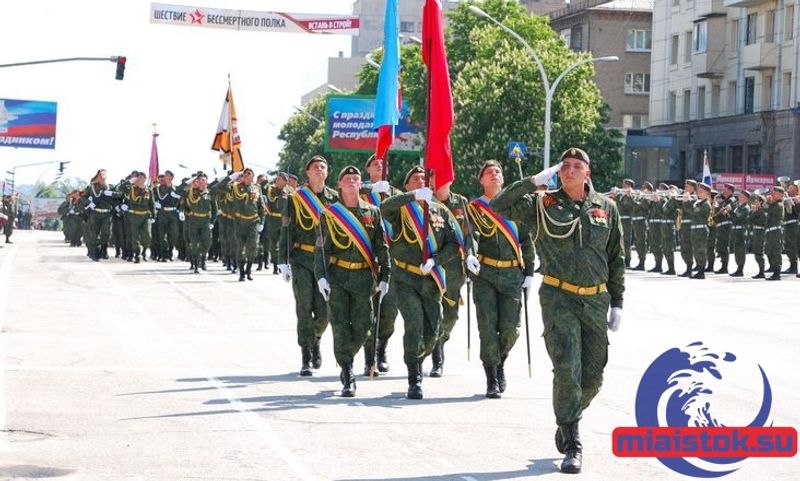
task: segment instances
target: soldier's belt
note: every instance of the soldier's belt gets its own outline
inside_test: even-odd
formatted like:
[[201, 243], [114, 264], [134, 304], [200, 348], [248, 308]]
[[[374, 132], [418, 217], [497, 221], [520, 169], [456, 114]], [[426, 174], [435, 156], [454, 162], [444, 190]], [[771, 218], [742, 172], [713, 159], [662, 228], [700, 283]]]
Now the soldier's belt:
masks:
[[178, 208], [174, 207], [164, 207], [160, 210], [162, 210], [166, 212], [172, 212], [176, 210]]
[[774, 231], [780, 230], [783, 227], [779, 226], [773, 226], [775, 227], [770, 227], [766, 229], [767, 234], [768, 233]]
[[250, 221], [254, 220], [258, 218], [258, 213], [250, 215], [244, 215], [239, 213], [235, 213], [236, 217], [237, 218], [241, 220]]
[[681, 224], [690, 224], [692, 223], [692, 219], [682, 219], [681, 222]]
[[147, 215], [151, 214], [150, 213], [149, 211], [145, 210], [130, 210], [129, 212], [132, 214], [140, 216]]
[[477, 257], [479, 261], [483, 264], [493, 267], [500, 268], [505, 268], [518, 267], [519, 263], [517, 259], [509, 260], [499, 260], [495, 259], [485, 256], [479, 254]]
[[189, 212], [188, 215], [192, 217], [208, 217], [211, 215], [208, 213], [203, 213]]
[[620, 216], [620, 219], [623, 220], [627, 220], [631, 219], [631, 216]]
[[274, 213], [270, 212], [269, 214], [268, 212], [268, 216], [273, 217], [280, 217], [283, 215], [280, 213]]
[[572, 284], [558, 279], [552, 276], [545, 275], [543, 279], [544, 284], [564, 290], [577, 295], [586, 296], [590, 296], [598, 294], [598, 293], [607, 292], [606, 282], [596, 286], [585, 287]]
[[92, 211], [99, 213], [108, 213], [112, 210], [110, 209], [100, 209], [96, 208]]
[[796, 219], [791, 219], [793, 220], [786, 221], [782, 224], [786, 225], [795, 224], [799, 221]]
[[220, 212], [219, 215], [220, 217], [231, 220], [235, 219], [235, 217], [231, 215], [229, 215], [225, 213]]
[[741, 230], [745, 228], [744, 226], [734, 226], [733, 225], [732, 230]]
[[724, 221], [716, 224], [718, 228], [721, 227], [728, 225], [732, 223], [731, 221]]
[[756, 230], [762, 230], [766, 228], [762, 226], [761, 226], [753, 226], [753, 229]]
[[293, 246], [301, 250], [309, 253], [313, 253], [315, 248], [313, 244], [307, 244], [298, 242], [294, 242]]
[[367, 269], [371, 266], [366, 262], [355, 262], [343, 260], [338, 258], [334, 256], [329, 256], [329, 264], [346, 269], [351, 270], [358, 270]]
[[632, 221], [644, 221], [645, 219], [645, 217], [643, 216], [637, 216], [635, 217], [631, 217]]
[[418, 266], [408, 263], [394, 259], [395, 264], [402, 269], [417, 275], [422, 276], [423, 274], [421, 270]]
[[707, 229], [709, 227], [706, 225], [692, 225], [691, 228], [693, 230], [703, 229]]

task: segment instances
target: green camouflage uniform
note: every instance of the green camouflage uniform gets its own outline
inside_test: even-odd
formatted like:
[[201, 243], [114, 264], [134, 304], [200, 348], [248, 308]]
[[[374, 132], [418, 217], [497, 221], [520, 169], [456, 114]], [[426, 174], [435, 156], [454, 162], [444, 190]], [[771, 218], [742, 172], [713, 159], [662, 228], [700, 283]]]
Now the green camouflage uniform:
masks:
[[710, 197], [710, 215], [712, 220], [707, 223], [708, 229], [708, 234], [706, 238], [706, 250], [705, 257], [707, 261], [706, 271], [713, 271], [713, 267], [715, 262], [715, 257], [716, 235], [717, 230], [715, 214], [719, 211], [719, 207], [714, 207], [714, 197]]
[[156, 247], [159, 255], [164, 259], [172, 259], [172, 253], [173, 247], [177, 247], [179, 243], [179, 234], [181, 227], [178, 215], [178, 209], [181, 199], [181, 195], [175, 187], [158, 185], [153, 189], [154, 197], [154, 202], [158, 202], [156, 224], [158, 236]]
[[128, 208], [125, 213], [129, 236], [128, 243], [130, 250], [138, 260], [139, 255], [150, 243], [150, 226], [155, 214], [153, 198], [148, 188], [140, 188], [134, 185], [126, 186], [121, 191], [124, 196], [124, 203]]
[[359, 206], [354, 208], [344, 207], [357, 218], [365, 230], [373, 252], [376, 271], [373, 271], [351, 237], [333, 220], [330, 214], [324, 216], [321, 228], [321, 238], [317, 241], [314, 256], [316, 281], [325, 277], [330, 284], [329, 310], [334, 342], [334, 353], [337, 363], [341, 366], [351, 366], [355, 355], [367, 340], [374, 317], [371, 299], [376, 287], [376, 282], [389, 282], [389, 258], [379, 209], [359, 199]]
[[3, 227], [3, 233], [6, 238], [6, 243], [9, 243], [9, 238], [12, 234], [14, 229], [14, 223], [17, 219], [18, 214], [18, 210], [16, 202], [12, 196], [11, 201], [2, 201], [2, 211], [4, 215], [6, 215], [7, 219]]
[[189, 188], [184, 191], [181, 203], [184, 209], [187, 246], [187, 254], [195, 263], [208, 252], [211, 244], [211, 231], [210, 226], [217, 214], [216, 203], [211, 193], [206, 189], [201, 191], [196, 188]]
[[668, 198], [661, 201], [662, 218], [661, 229], [662, 252], [668, 266], [668, 271], [674, 272], [675, 229], [678, 212], [680, 208], [680, 203], [676, 198]]
[[645, 199], [645, 201], [648, 205], [648, 243], [653, 254], [656, 262], [654, 270], [660, 270], [663, 260], [664, 253], [663, 251], [664, 241], [662, 238], [662, 225], [665, 219], [662, 207], [661, 199], [657, 198]]
[[751, 249], [757, 264], [759, 268], [759, 272], [763, 274], [765, 267], [765, 260], [764, 256], [765, 248], [765, 232], [767, 224], [767, 209], [763, 207], [757, 210], [751, 210], [749, 218], [749, 223], [751, 227]]
[[[558, 425], [576, 423], [601, 388], [603, 371], [608, 359], [607, 315], [610, 307], [622, 308], [623, 302], [625, 268], [621, 220], [615, 203], [588, 188], [585, 200], [575, 203], [561, 189], [545, 194], [535, 194], [536, 187], [528, 179], [516, 182], [502, 192], [491, 202], [491, 206], [497, 213], [510, 219], [531, 226], [542, 262], [542, 273], [547, 279], [570, 283], [583, 288], [597, 288], [595, 295], [581, 295], [543, 282], [539, 292], [546, 348], [553, 364], [553, 405]], [[547, 218], [560, 222], [572, 222], [573, 231], [568, 235], [570, 228], [554, 226]], [[552, 235], [567, 237], [562, 239], [548, 235], [545, 229]], [[541, 215], [542, 210], [549, 218]]]
[[[315, 281], [314, 250], [318, 233], [320, 228], [318, 223], [307, 217], [307, 213], [303, 211], [299, 212], [295, 198], [299, 194], [295, 192], [290, 195], [283, 215], [280, 242], [278, 253], [279, 264], [290, 264], [292, 273], [292, 287], [294, 295], [297, 319], [298, 345], [302, 348], [313, 347], [322, 336], [328, 324], [328, 315], [325, 300], [319, 292]], [[325, 186], [323, 191], [315, 194], [324, 207], [339, 200], [338, 192]]]
[[216, 198], [216, 202], [218, 210], [218, 235], [220, 246], [220, 253], [230, 270], [236, 261], [235, 246], [235, 218], [233, 210], [233, 199], [232, 194], [229, 190], [225, 189], [216, 190], [215, 188], [220, 182], [214, 182], [210, 187], [212, 193]]
[[765, 233], [765, 251], [769, 264], [769, 270], [775, 273], [780, 273], [782, 263], [783, 241], [783, 228], [782, 226], [785, 215], [785, 211], [783, 202], [774, 202], [767, 205], [767, 221]]
[[[86, 187], [83, 194], [87, 201], [87, 206], [94, 203], [94, 207], [87, 207], [89, 212], [88, 223], [88, 228], [89, 236], [85, 238], [88, 247], [91, 252], [96, 252], [99, 250], [103, 250], [107, 247], [111, 231], [111, 222], [112, 210], [116, 204], [115, 199], [120, 199], [123, 197], [121, 193], [115, 191], [114, 187], [110, 185], [103, 185], [91, 184]], [[107, 195], [106, 192], [111, 192], [111, 195]]]
[[643, 198], [634, 201], [632, 217], [632, 224], [634, 240], [637, 254], [639, 261], [639, 266], [644, 266], [648, 249], [648, 231], [649, 201]]
[[734, 253], [734, 258], [737, 265], [737, 270], [742, 271], [745, 265], [747, 248], [746, 243], [747, 235], [747, 227], [750, 215], [750, 205], [746, 203], [742, 205], [737, 204], [731, 214], [732, 223], [731, 232], [731, 243]]
[[680, 200], [680, 213], [681, 223], [679, 228], [680, 244], [680, 250], [681, 256], [686, 266], [688, 272], [690, 272], [693, 266], [694, 258], [691, 230], [692, 223], [691, 216], [691, 212], [694, 201], [692, 200]]
[[[723, 195], [720, 207], [715, 215], [716, 231], [715, 247], [716, 253], [722, 262], [722, 269], [727, 271], [727, 266], [729, 262], [731, 238], [732, 229], [733, 225], [732, 220], [732, 213], [737, 205], [736, 199], [732, 196], [725, 198]], [[723, 209], [730, 204], [730, 211], [723, 213]]]
[[477, 207], [477, 203], [473, 200], [468, 209], [472, 227], [472, 245], [481, 264], [479, 275], [469, 274], [473, 282], [473, 298], [476, 308], [476, 314], [480, 340], [480, 358], [483, 363], [492, 366], [502, 366], [519, 336], [521, 302], [522, 298], [521, 287], [526, 276], [533, 276], [534, 256], [533, 241], [528, 227], [523, 224], [517, 225], [517, 239], [520, 251], [518, 256], [517, 246], [511, 242], [493, 220]]
[[709, 216], [712, 208], [709, 200], [701, 200], [699, 199], [692, 202], [689, 212], [690, 218], [692, 222], [691, 227], [691, 244], [693, 248], [694, 259], [695, 265], [699, 273], [702, 273], [706, 267], [707, 259], [707, 250], [709, 230], [708, 225]]
[[784, 237], [784, 249], [789, 261], [789, 269], [786, 273], [796, 273], [799, 248], [798, 243], [799, 242], [800, 228], [798, 222], [800, 218], [800, 205], [795, 204], [793, 205], [785, 205]]
[[242, 268], [249, 268], [256, 259], [258, 251], [258, 242], [259, 238], [258, 225], [263, 229], [264, 215], [260, 186], [254, 182], [247, 185], [240, 182], [231, 182], [228, 176], [214, 187], [212, 191], [228, 191], [231, 195], [231, 200], [226, 207], [226, 214], [234, 216], [233, 227], [233, 254], [242, 273]]
[[64, 222], [64, 228], [65, 234], [70, 243], [71, 246], [80, 246], [83, 233], [82, 226], [83, 222], [82, 218], [83, 212], [83, 208], [80, 204], [80, 202], [73, 202], [69, 199], [59, 207], [59, 214], [63, 216]]
[[[443, 344], [447, 342], [458, 319], [461, 296], [461, 290], [466, 280], [465, 259], [458, 255], [442, 267], [445, 267], [447, 288], [442, 300], [442, 321], [439, 342]], [[467, 214], [466, 210], [468, 201], [464, 196], [451, 192], [447, 200], [438, 202], [447, 207], [455, 219], [464, 237], [464, 246], [465, 252], [470, 250], [469, 241], [466, 237], [466, 233], [469, 232]]]
[[277, 265], [279, 256], [278, 253], [281, 229], [281, 222], [282, 214], [285, 210], [288, 196], [293, 190], [288, 184], [282, 190], [273, 185], [269, 185], [266, 189], [266, 220], [265, 227], [267, 242], [265, 250], [265, 264], [267, 255], [271, 262]]
[[623, 193], [621, 193], [617, 203], [622, 222], [624, 250], [625, 254], [625, 263], [626, 267], [630, 267], [631, 261], [631, 256], [633, 229], [631, 219], [633, 215], [633, 210], [634, 202], [631, 196]]

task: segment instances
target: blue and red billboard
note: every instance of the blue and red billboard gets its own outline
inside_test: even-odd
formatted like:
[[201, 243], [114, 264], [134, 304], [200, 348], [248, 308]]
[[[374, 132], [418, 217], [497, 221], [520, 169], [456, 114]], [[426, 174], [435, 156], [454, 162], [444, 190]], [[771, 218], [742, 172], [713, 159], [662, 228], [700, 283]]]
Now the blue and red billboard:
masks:
[[[342, 96], [330, 95], [327, 100], [325, 124], [325, 150], [331, 152], [375, 152], [378, 131], [373, 129], [375, 106], [375, 96]], [[400, 122], [395, 129], [395, 139], [390, 149], [391, 153], [420, 153], [423, 146], [423, 135], [416, 126], [409, 123], [407, 102], [402, 103]]]
[[0, 146], [47, 149], [55, 149], [56, 131], [57, 102], [0, 99]]

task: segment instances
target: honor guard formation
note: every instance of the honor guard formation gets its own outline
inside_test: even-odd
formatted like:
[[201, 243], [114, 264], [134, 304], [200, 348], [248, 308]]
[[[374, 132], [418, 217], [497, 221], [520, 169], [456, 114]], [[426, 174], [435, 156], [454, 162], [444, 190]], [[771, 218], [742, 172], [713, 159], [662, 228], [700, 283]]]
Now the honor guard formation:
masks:
[[[656, 260], [650, 272], [677, 276], [674, 258], [676, 243], [687, 267], [681, 276], [702, 279], [710, 272], [741, 278], [747, 250], [754, 254], [760, 270], [755, 277], [778, 281], [782, 273], [797, 274], [798, 240], [798, 183], [782, 177], [782, 186], [751, 192], [726, 184], [719, 194], [706, 184], [688, 180], [682, 191], [673, 185], [644, 183], [639, 190], [631, 179], [604, 195], [591, 188], [589, 154], [576, 147], [563, 152], [559, 165], [505, 187], [501, 163], [487, 160], [475, 178], [483, 193], [472, 201], [444, 186], [432, 191], [431, 172], [419, 166], [407, 172], [401, 189], [386, 182], [386, 160], [372, 156], [362, 170], [352, 164], [339, 171], [334, 188], [328, 187], [328, 161], [316, 155], [305, 163], [305, 183], [286, 173], [277, 173], [270, 183], [249, 168], [211, 180], [201, 171], [177, 184], [169, 170], [149, 184], [144, 172], [133, 172], [114, 186], [108, 183], [105, 170], [98, 170], [85, 190], [72, 192], [60, 208], [66, 240], [74, 247], [86, 242], [87, 256], [96, 262], [113, 256], [132, 263], [186, 261], [194, 274], [208, 269], [208, 262], [219, 262], [240, 281], [253, 280], [253, 268], [269, 270], [291, 284], [294, 295], [301, 376], [313, 376], [323, 365], [319, 341], [330, 323], [343, 398], [357, 395], [356, 360], [363, 349], [363, 375], [371, 377], [390, 372], [386, 351], [400, 312], [403, 322], [403, 358], [408, 378], [407, 399], [423, 399], [423, 377], [444, 377], [447, 341], [458, 320], [464, 284], [474, 303], [488, 398], [500, 398], [507, 388], [506, 361], [520, 334], [521, 315], [532, 293], [536, 251], [543, 280], [538, 291], [546, 349], [553, 365], [553, 404], [556, 420], [555, 446], [565, 456], [560, 470], [570, 473], [581, 472], [582, 448], [578, 426], [582, 414], [599, 391], [608, 357], [608, 330], [617, 331], [622, 318], [625, 269], [644, 270], [649, 252]], [[548, 180], [558, 173], [563, 187], [547, 191]], [[3, 217], [13, 216], [13, 202], [4, 200]], [[791, 260], [788, 269], [781, 271], [781, 254], [785, 250]], [[730, 273], [728, 262], [732, 250], [737, 269]], [[635, 247], [639, 264], [632, 267], [631, 251]], [[422, 365], [430, 355], [432, 363], [427, 371]], [[714, 272], [715, 258], [721, 258], [720, 268]], [[6, 243], [11, 233], [6, 222]], [[467, 301], [468, 323], [472, 312]]]

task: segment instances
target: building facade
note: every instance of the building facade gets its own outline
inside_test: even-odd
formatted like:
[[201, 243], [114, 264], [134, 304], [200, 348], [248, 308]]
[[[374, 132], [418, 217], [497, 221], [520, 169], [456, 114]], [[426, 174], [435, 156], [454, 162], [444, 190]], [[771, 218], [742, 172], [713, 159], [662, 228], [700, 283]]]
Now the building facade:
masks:
[[[650, 109], [650, 126], [642, 137], [628, 142], [627, 169], [636, 178], [641, 173], [658, 171], [654, 163], [669, 164], [667, 178], [679, 180], [701, 177], [704, 157], [707, 156], [712, 173], [761, 174], [800, 176], [800, 166], [795, 160], [800, 137], [796, 90], [800, 51], [793, 43], [799, 34], [796, 2], [783, 0], [656, 0], [653, 16], [653, 26]], [[651, 143], [659, 144], [657, 154], [653, 154]]]

